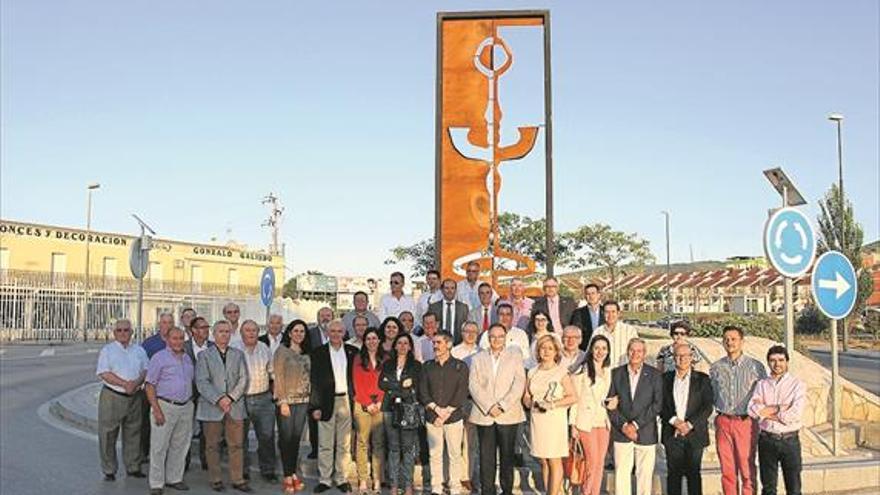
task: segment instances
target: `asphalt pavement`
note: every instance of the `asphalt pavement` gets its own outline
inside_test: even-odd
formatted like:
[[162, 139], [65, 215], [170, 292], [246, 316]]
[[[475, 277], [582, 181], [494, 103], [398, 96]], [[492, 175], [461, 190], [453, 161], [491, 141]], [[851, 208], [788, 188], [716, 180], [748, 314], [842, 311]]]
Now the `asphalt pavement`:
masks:
[[[880, 395], [880, 355], [876, 353], [855, 352], [847, 353], [840, 352], [839, 359], [840, 375], [876, 395]], [[830, 370], [831, 366], [831, 354], [829, 350], [811, 348], [810, 352], [814, 359]]]

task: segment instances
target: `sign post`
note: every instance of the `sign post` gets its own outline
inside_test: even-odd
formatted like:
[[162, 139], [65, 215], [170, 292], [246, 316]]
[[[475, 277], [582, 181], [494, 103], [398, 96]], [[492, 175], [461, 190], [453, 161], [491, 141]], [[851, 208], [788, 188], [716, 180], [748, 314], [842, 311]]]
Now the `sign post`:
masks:
[[274, 269], [271, 267], [266, 267], [263, 271], [261, 276], [260, 287], [261, 300], [266, 309], [266, 316], [265, 320], [268, 329], [271, 304], [274, 296], [275, 284], [275, 278]]
[[843, 254], [837, 251], [828, 251], [819, 257], [813, 270], [811, 285], [816, 303], [820, 311], [831, 319], [832, 388], [832, 417], [833, 439], [832, 446], [834, 455], [838, 455], [840, 443], [839, 438], [840, 406], [838, 343], [838, 335], [837, 320], [844, 318], [851, 312], [855, 304], [858, 291], [856, 274], [853, 265]]
[[152, 238], [145, 233], [148, 231], [155, 236], [155, 232], [147, 224], [136, 215], [132, 215], [140, 225], [141, 233], [140, 237], [134, 240], [130, 249], [130, 255], [129, 262], [131, 273], [138, 281], [137, 330], [137, 335], [140, 340], [144, 339], [142, 323], [143, 307], [144, 278], [149, 268], [149, 252], [152, 248]]
[[789, 207], [784, 207], [773, 212], [765, 225], [764, 232], [764, 248], [766, 256], [773, 267], [785, 277], [784, 303], [785, 307], [785, 344], [787, 348], [794, 349], [793, 305], [792, 300], [793, 280], [805, 274], [811, 265], [815, 255], [816, 243], [813, 229], [807, 217], [797, 209]]

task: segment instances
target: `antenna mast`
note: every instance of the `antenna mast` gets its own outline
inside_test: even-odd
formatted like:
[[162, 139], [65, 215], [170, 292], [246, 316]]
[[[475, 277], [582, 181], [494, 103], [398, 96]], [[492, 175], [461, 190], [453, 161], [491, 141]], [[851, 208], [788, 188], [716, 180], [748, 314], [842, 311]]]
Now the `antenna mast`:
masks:
[[262, 199], [262, 204], [269, 205], [270, 211], [268, 219], [263, 222], [261, 226], [271, 228], [272, 238], [270, 248], [270, 254], [277, 255], [281, 254], [279, 243], [279, 234], [281, 218], [284, 211], [284, 207], [280, 205], [279, 199], [275, 194], [271, 192]]

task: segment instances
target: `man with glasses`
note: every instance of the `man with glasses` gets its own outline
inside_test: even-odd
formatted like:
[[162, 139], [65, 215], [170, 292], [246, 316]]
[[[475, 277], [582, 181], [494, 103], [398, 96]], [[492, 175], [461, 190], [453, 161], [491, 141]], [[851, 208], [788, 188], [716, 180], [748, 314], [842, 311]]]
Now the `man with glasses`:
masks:
[[[532, 315], [541, 310], [550, 315], [552, 330], [560, 336], [565, 325], [570, 324], [572, 315], [577, 306], [574, 300], [568, 297], [559, 295], [559, 283], [557, 279], [553, 277], [549, 277], [545, 279], [543, 284], [544, 296], [535, 300], [532, 309]], [[534, 335], [535, 328], [529, 328], [530, 335]]]
[[140, 390], [147, 373], [148, 357], [142, 347], [131, 343], [132, 329], [130, 321], [126, 319], [121, 319], [116, 322], [114, 329], [114, 341], [104, 346], [99, 353], [97, 364], [96, 373], [103, 383], [98, 402], [98, 432], [100, 459], [105, 481], [114, 481], [118, 465], [116, 450], [116, 442], [121, 428], [122, 431], [122, 446], [124, 461], [128, 475], [132, 477], [145, 478], [140, 469], [141, 449], [140, 451], [143, 398]]
[[510, 304], [513, 310], [513, 325], [519, 328], [527, 328], [530, 318], [534, 300], [525, 295], [525, 285], [521, 278], [515, 277], [510, 280], [509, 285], [509, 296], [502, 301]]
[[569, 325], [564, 328], [562, 335], [562, 348], [560, 364], [572, 371], [580, 365], [585, 353], [581, 348], [582, 336], [580, 328], [574, 325]]
[[282, 331], [284, 327], [283, 317], [279, 314], [272, 314], [269, 316], [266, 333], [258, 337], [258, 340], [268, 346], [273, 356], [275, 352], [281, 344], [282, 335]]
[[380, 306], [378, 309], [378, 318], [383, 321], [389, 316], [398, 317], [402, 311], [409, 311], [415, 313], [415, 303], [412, 297], [403, 293], [405, 278], [401, 272], [395, 272], [390, 275], [390, 293], [384, 294], [380, 300]]
[[[528, 336], [525, 331], [515, 325], [513, 321], [513, 309], [511, 305], [505, 301], [498, 304], [497, 309], [498, 321], [506, 330], [506, 346], [515, 348], [519, 350], [524, 360], [528, 358], [531, 354]], [[480, 338], [479, 345], [481, 349], [490, 349], [488, 335], [485, 331]]]
[[230, 326], [231, 330], [230, 345], [241, 345], [241, 336], [239, 330], [239, 322], [241, 314], [240, 307], [231, 301], [224, 306], [223, 311], [224, 318]]
[[[478, 261], [470, 261], [466, 267], [466, 278], [457, 282], [456, 293], [457, 300], [467, 305], [469, 311], [480, 306], [480, 301], [478, 291], [481, 284], [479, 278], [481, 269]], [[492, 299], [493, 303], [497, 298], [497, 294], [492, 290]]]

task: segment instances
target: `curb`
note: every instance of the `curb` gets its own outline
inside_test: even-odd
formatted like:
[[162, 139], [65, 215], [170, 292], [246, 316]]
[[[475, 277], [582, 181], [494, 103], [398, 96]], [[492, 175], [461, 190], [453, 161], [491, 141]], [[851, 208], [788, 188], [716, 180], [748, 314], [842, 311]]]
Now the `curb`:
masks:
[[97, 435], [98, 431], [98, 425], [97, 418], [92, 418], [77, 412], [67, 406], [66, 403], [74, 396], [78, 395], [91, 388], [100, 385], [96, 383], [89, 383], [65, 393], [49, 402], [49, 413], [56, 418], [65, 423], [73, 427], [86, 433]]

